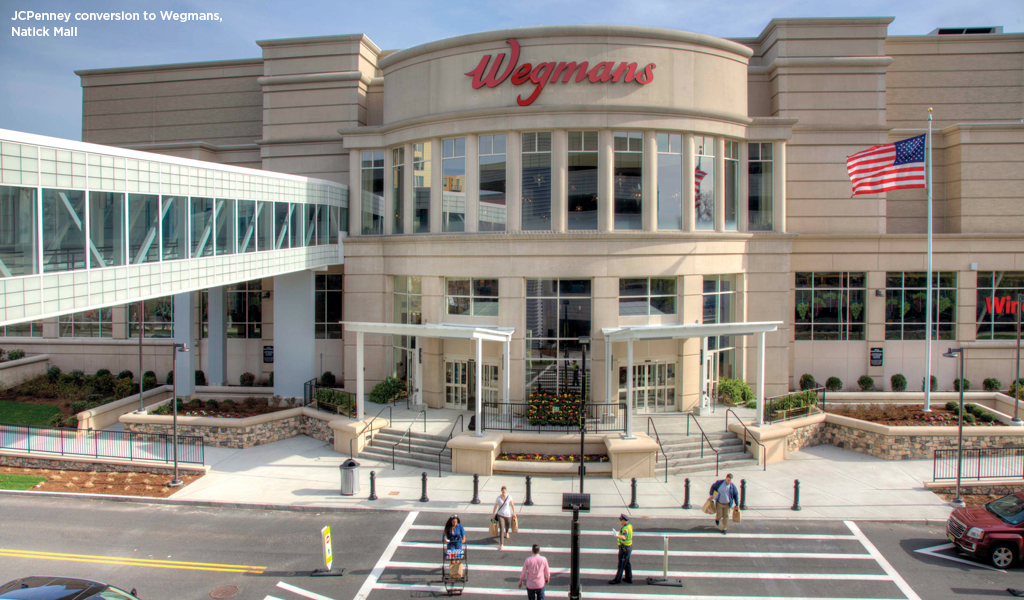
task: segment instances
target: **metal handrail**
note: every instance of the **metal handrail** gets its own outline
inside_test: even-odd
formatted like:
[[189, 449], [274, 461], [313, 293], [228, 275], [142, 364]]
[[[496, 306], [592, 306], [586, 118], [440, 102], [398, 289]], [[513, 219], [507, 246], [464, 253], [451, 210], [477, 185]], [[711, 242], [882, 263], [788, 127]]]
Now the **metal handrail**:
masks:
[[[408, 440], [407, 444], [408, 446], [407, 450], [411, 457], [411, 440], [412, 442], [411, 430], [415, 423], [417, 416], [412, 421], [407, 429], [399, 440], [392, 445], [392, 468], [395, 469], [396, 463], [396, 455], [395, 453], [397, 446], [401, 444], [404, 439], [408, 436]], [[424, 428], [424, 432], [426, 432], [426, 411], [421, 411], [420, 415], [423, 415]]]
[[[391, 406], [385, 406], [374, 416], [370, 419], [362, 429], [354, 438], [350, 439], [350, 457], [355, 457], [353, 445], [354, 442], [359, 439], [380, 415], [386, 410], [389, 412], [389, 425], [392, 421], [392, 410]], [[374, 430], [370, 429], [371, 443], [374, 436]]]
[[450, 453], [451, 449], [447, 447], [447, 441], [451, 440], [454, 434], [454, 430], [456, 423], [460, 424], [460, 432], [465, 432], [463, 414], [459, 414], [457, 418], [453, 423], [444, 446], [438, 454], [438, 478], [442, 477], [441, 462], [443, 454], [447, 449]]
[[[649, 436], [652, 427], [654, 428], [655, 434], [655, 438], [665, 462], [665, 483], [668, 483], [668, 458], [655, 425], [653, 422], [653, 417], [648, 417], [648, 427], [647, 432]], [[656, 463], [657, 461], [657, 454], [656, 456]]]
[[706, 441], [711, 451], [715, 452], [716, 456], [716, 476], [718, 475], [720, 459], [719, 451], [715, 449], [710, 439], [706, 435], [696, 418], [691, 413], [687, 413], [687, 437], [690, 434], [689, 425], [691, 418], [701, 432], [702, 439], [701, 448], [701, 458], [704, 458], [704, 442]]
[[744, 429], [744, 449], [746, 449], [747, 441], [747, 435], [749, 432], [753, 442], [758, 444], [761, 451], [763, 471], [766, 471], [766, 447], [755, 438], [753, 438], [753, 434], [751, 433], [746, 425], [734, 411], [731, 408], [726, 411], [726, 429], [728, 432], [728, 416], [731, 412]]
[[[771, 414], [769, 410], [773, 402], [779, 399], [806, 393], [811, 392], [815, 392], [815, 403], [801, 408], [808, 408], [813, 407], [823, 413], [825, 412], [825, 399], [826, 389], [823, 385], [806, 390], [794, 391], [764, 399], [762, 407], [764, 420], [767, 423], [774, 423], [784, 421], [803, 416], [807, 414], [814, 414], [809, 412], [805, 414], [791, 416], [787, 416], [781, 419], [770, 419]], [[820, 392], [820, 408], [818, 407], [819, 403], [817, 397], [817, 392]], [[798, 409], [788, 409], [792, 411]]]

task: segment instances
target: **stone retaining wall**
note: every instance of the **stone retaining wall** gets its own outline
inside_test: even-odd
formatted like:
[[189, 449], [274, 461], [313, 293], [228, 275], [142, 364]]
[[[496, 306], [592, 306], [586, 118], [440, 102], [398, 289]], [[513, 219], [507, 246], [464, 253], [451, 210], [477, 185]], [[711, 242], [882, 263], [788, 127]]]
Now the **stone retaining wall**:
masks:
[[[240, 427], [234, 426], [183, 425], [179, 417], [178, 435], [199, 436], [207, 446], [234, 448], [248, 448], [253, 446], [275, 442], [301, 434], [301, 414], [283, 419], [269, 421]], [[172, 434], [173, 429], [171, 424], [154, 424], [124, 423], [125, 430], [140, 433]]]
[[[51, 458], [43, 457], [13, 456], [0, 454], [0, 466], [24, 468], [76, 471], [117, 472], [130, 472], [147, 473], [164, 475], [173, 473], [173, 465], [163, 466], [159, 465], [131, 464], [101, 461], [89, 462], [94, 459], [83, 459], [75, 460], [57, 457]], [[202, 468], [192, 468], [179, 464], [179, 471], [191, 474], [205, 474], [206, 470]]]
[[303, 414], [300, 429], [300, 433], [319, 440], [333, 446], [334, 442], [334, 430], [329, 426], [329, 422], [325, 420], [308, 416]]
[[798, 451], [804, 448], [822, 444], [821, 436], [826, 424], [822, 422], [819, 423], [814, 423], [804, 427], [795, 428], [792, 433], [787, 438], [787, 452], [793, 452]]

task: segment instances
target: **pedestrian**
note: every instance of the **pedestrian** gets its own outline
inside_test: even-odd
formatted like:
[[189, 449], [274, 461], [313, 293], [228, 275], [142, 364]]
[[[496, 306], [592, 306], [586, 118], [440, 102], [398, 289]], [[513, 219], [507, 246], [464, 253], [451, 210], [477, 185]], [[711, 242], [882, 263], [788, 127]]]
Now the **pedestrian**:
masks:
[[445, 527], [443, 537], [443, 541], [446, 545], [445, 559], [449, 561], [448, 574], [453, 579], [463, 579], [465, 575], [463, 564], [464, 555], [463, 546], [465, 542], [465, 531], [460, 522], [458, 515], [452, 515], [447, 521]]
[[535, 543], [532, 547], [532, 555], [526, 559], [523, 566], [519, 582], [519, 589], [522, 589], [525, 580], [528, 600], [545, 600], [545, 588], [550, 580], [550, 572], [548, 562], [546, 558], [540, 555], [540, 546]]
[[731, 508], [738, 506], [738, 493], [736, 487], [733, 483], [733, 476], [730, 472], [723, 480], [718, 480], [711, 486], [710, 493], [711, 498], [715, 501], [716, 513], [716, 518], [715, 522], [723, 535], [727, 534], [728, 523]]
[[619, 530], [613, 530], [616, 535], [618, 550], [618, 565], [616, 574], [614, 579], [608, 582], [610, 584], [618, 584], [623, 581], [632, 584], [632, 571], [630, 561], [633, 539], [633, 532], [632, 525], [628, 523], [628, 517], [624, 514], [620, 514], [619, 521]]
[[572, 386], [578, 386], [580, 382], [580, 366], [576, 360], [572, 361], [573, 377], [573, 381]]
[[502, 486], [500, 495], [496, 499], [493, 512], [494, 514], [493, 519], [498, 521], [499, 550], [503, 548], [504, 540], [510, 538], [510, 531], [512, 527], [512, 521], [515, 517], [515, 506], [510, 494], [508, 492], [506, 486]]

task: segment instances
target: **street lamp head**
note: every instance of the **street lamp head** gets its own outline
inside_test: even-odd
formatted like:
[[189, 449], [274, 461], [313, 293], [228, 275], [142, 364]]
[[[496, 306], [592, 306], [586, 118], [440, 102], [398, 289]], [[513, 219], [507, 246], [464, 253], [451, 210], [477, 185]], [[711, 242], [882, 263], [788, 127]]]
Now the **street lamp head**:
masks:
[[582, 337], [578, 338], [579, 343], [585, 347], [588, 346], [591, 342], [591, 338], [589, 337]]
[[175, 343], [174, 345], [174, 349], [178, 352], [189, 352], [190, 350], [188, 347], [187, 343]]
[[963, 350], [962, 348], [949, 348], [946, 353], [943, 354], [944, 357], [951, 358], [955, 358], [959, 357]]

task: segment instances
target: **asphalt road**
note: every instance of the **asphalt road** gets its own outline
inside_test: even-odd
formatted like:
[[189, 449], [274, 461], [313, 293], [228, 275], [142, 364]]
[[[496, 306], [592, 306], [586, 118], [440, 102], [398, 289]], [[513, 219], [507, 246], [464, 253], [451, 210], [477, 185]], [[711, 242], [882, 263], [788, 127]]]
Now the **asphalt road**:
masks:
[[[263, 600], [314, 600], [426, 598], [444, 594], [440, 580], [442, 514], [390, 512], [305, 513], [180, 507], [70, 499], [31, 498], [1, 495], [0, 504], [0, 582], [31, 574], [58, 574], [98, 579], [129, 589], [135, 586], [144, 600], [211, 598], [211, 590], [228, 584], [239, 589], [231, 598]], [[1024, 566], [1005, 573], [941, 557], [954, 555], [946, 550], [925, 554], [916, 551], [944, 544], [943, 527], [909, 523], [776, 521], [733, 524], [727, 537], [716, 532], [709, 520], [635, 519], [634, 585], [608, 586], [615, 567], [613, 519], [583, 517], [582, 556], [584, 598], [609, 600], [737, 598], [943, 599], [1006, 597], [1005, 587], [1024, 587]], [[487, 517], [467, 515], [469, 572], [464, 597], [526, 597], [516, 589], [519, 570], [533, 543], [541, 544], [554, 572], [547, 597], [564, 599], [568, 585], [569, 517], [524, 517], [520, 530], [500, 552], [486, 531]], [[328, 524], [332, 529], [335, 567], [347, 570], [344, 577], [310, 578], [310, 571], [322, 567], [321, 528]], [[646, 576], [662, 574], [664, 536], [669, 535], [669, 576], [682, 578], [683, 588], [646, 586]]]

